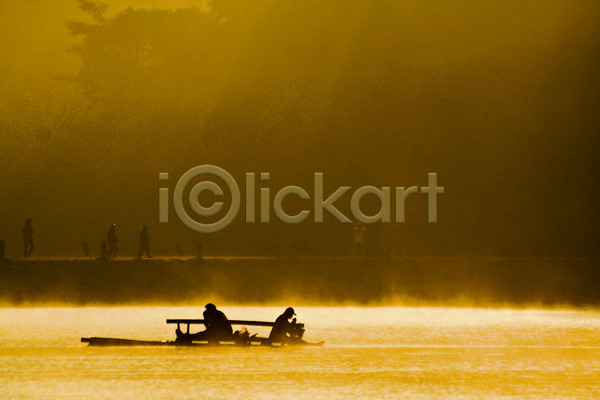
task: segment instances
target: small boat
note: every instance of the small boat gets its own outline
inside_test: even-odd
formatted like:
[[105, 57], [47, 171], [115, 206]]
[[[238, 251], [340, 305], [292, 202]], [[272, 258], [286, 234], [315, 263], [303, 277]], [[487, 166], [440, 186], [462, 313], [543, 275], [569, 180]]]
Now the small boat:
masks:
[[[258, 337], [257, 334], [250, 335], [246, 329], [242, 328], [231, 335], [231, 339], [212, 342], [205, 340], [195, 340], [192, 334], [190, 337], [190, 325], [204, 323], [204, 319], [167, 319], [167, 324], [177, 324], [178, 338], [173, 341], [156, 341], [115, 338], [97, 337], [88, 337], [81, 338], [81, 342], [88, 343], [89, 346], [152, 346], [156, 347], [163, 346], [181, 346], [188, 347], [211, 346], [255, 346], [259, 345], [266, 346], [323, 346], [325, 341], [315, 342], [308, 342], [302, 339], [304, 331], [304, 324], [293, 321], [290, 337], [285, 343], [277, 343], [263, 337]], [[231, 325], [252, 326], [262, 326], [273, 327], [275, 322], [241, 320], [229, 320]], [[187, 333], [183, 334], [180, 328], [182, 324], [187, 325]]]

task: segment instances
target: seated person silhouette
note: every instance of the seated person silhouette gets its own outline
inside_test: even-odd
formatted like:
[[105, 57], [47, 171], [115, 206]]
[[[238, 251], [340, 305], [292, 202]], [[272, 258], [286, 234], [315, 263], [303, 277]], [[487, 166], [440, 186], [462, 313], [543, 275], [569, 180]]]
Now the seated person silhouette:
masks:
[[302, 338], [304, 331], [303, 324], [297, 324], [295, 317], [290, 323], [289, 321], [295, 314], [293, 307], [288, 307], [276, 320], [269, 336], [269, 342], [274, 343], [286, 344], [298, 342], [302, 342]]
[[182, 332], [179, 327], [176, 329], [177, 341], [183, 342], [202, 341], [207, 341], [213, 344], [217, 344], [221, 341], [231, 341], [233, 332], [231, 325], [224, 313], [218, 310], [214, 304], [208, 303], [203, 314], [205, 330], [194, 334], [186, 333]]

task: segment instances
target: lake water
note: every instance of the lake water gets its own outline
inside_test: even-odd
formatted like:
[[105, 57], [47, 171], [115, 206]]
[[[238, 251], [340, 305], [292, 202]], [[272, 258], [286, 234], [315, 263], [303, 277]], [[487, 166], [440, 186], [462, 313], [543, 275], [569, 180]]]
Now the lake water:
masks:
[[[393, 307], [297, 307], [298, 319], [306, 324], [305, 338], [312, 341], [325, 340], [325, 347], [251, 348], [175, 348], [171, 347], [105, 348], [88, 347], [79, 341], [81, 337], [100, 336], [160, 340], [174, 340], [174, 326], [165, 324], [166, 318], [201, 318], [202, 307], [86, 307], [82, 308], [0, 308], [0, 399], [139, 399], [146, 398], [169, 399], [266, 399], [409, 398], [413, 399], [510, 398], [600, 398], [600, 311]], [[274, 320], [286, 307], [223, 307], [222, 310], [232, 319]], [[250, 328], [251, 333], [268, 334], [268, 328]]]

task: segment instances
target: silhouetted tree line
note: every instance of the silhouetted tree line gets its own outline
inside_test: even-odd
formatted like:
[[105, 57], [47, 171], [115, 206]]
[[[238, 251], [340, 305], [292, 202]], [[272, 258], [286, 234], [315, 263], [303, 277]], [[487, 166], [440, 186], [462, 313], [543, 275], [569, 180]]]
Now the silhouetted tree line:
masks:
[[[197, 164], [215, 164], [242, 178], [244, 172], [271, 172], [272, 189], [292, 184], [312, 188], [312, 172], [325, 172], [325, 191], [341, 186], [423, 186], [428, 172], [436, 172], [447, 193], [440, 199], [438, 225], [426, 224], [426, 203], [415, 197], [407, 199], [405, 225], [395, 227], [369, 226], [366, 246], [378, 255], [391, 245], [407, 255], [598, 255], [594, 232], [600, 219], [593, 161], [598, 158], [599, 99], [599, 39], [588, 10], [598, 7], [576, 3], [564, 14], [561, 4], [536, 5], [501, 2], [401, 2], [390, 0], [213, 0], [209, 6], [174, 9], [127, 9], [114, 13], [101, 2], [80, 0], [81, 16], [66, 23], [74, 44], [69, 50], [79, 65], [75, 74], [63, 73], [49, 90], [22, 89], [23, 95], [0, 110], [0, 133], [9, 132], [0, 162], [5, 190], [0, 191], [0, 203], [5, 205], [5, 226], [19, 226], [27, 216], [33, 216], [40, 233], [59, 227], [52, 243], [42, 242], [36, 251], [79, 254], [81, 239], [94, 243], [105, 236], [103, 227], [118, 220], [125, 237], [135, 237], [140, 221], [156, 221], [157, 172], [169, 172], [171, 188], [179, 175]], [[327, 218], [323, 226], [306, 222], [292, 227], [276, 222], [264, 227], [236, 222], [223, 231], [203, 239], [209, 252], [270, 254], [286, 248], [301, 254], [345, 254], [352, 243], [352, 227]], [[178, 242], [191, 246], [198, 238], [175, 220], [164, 227], [149, 226], [164, 249], [156, 248], [157, 254], [168, 254]], [[289, 212], [297, 212], [304, 203], [290, 199]], [[339, 207], [348, 215], [348, 198]], [[17, 234], [3, 229], [3, 239]]]
[[82, 10], [91, 15], [92, 23], [71, 21], [67, 25], [72, 34], [81, 37], [81, 42], [70, 50], [81, 56], [82, 67], [77, 77], [93, 107], [92, 115], [123, 142], [151, 141], [150, 147], [160, 146], [187, 153], [186, 161], [195, 156], [208, 154], [226, 163], [228, 154], [233, 161], [240, 155], [256, 160], [276, 158], [278, 153], [299, 159], [309, 157], [311, 164], [333, 146], [349, 160], [344, 163], [356, 172], [363, 170], [353, 164], [377, 157], [381, 165], [371, 162], [370, 167], [387, 175], [394, 154], [384, 146], [403, 142], [397, 137], [407, 135], [396, 126], [402, 117], [403, 89], [408, 83], [396, 68], [408, 50], [404, 44], [411, 42], [401, 31], [402, 12], [388, 1], [363, 2], [357, 1], [222, 1], [214, 1], [210, 12], [194, 7], [175, 10], [126, 10], [111, 18], [104, 17], [107, 7], [99, 3], [80, 1]]

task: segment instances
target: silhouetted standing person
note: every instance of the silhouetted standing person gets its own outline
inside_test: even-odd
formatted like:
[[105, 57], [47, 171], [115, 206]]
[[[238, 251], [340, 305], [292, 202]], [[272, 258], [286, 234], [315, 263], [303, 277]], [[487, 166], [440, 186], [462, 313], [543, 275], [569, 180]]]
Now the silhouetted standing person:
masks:
[[138, 259], [141, 259], [142, 255], [142, 254], [145, 250], [146, 253], [148, 258], [152, 258], [150, 254], [149, 246], [149, 242], [148, 229], [147, 225], [143, 225], [142, 232], [141, 230], [140, 237], [140, 248], [138, 254]]
[[365, 256], [365, 236], [366, 228], [362, 223], [356, 222], [354, 229], [354, 242], [356, 250], [356, 256]]
[[116, 255], [119, 249], [118, 242], [119, 240], [116, 235], [116, 225], [112, 224], [109, 230], [107, 235], [107, 239], [108, 249], [106, 253], [106, 258], [112, 258], [116, 257]]
[[26, 258], [30, 257], [34, 247], [33, 238], [33, 234], [34, 232], [32, 226], [32, 221], [29, 217], [22, 229], [23, 238], [24, 244], [24, 257]]
[[107, 243], [105, 240], [101, 242], [100, 253], [98, 260], [107, 260], [107, 254], [108, 250], [107, 249]]
[[85, 257], [89, 257], [90, 255], [90, 251], [87, 243], [85, 242], [83, 242], [82, 245], [82, 249]]

